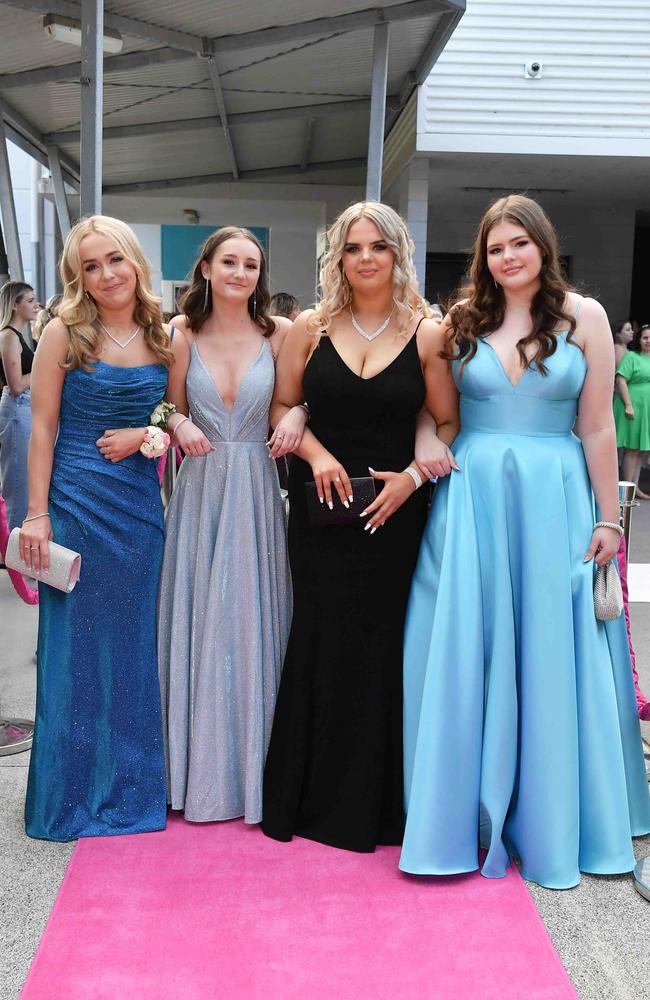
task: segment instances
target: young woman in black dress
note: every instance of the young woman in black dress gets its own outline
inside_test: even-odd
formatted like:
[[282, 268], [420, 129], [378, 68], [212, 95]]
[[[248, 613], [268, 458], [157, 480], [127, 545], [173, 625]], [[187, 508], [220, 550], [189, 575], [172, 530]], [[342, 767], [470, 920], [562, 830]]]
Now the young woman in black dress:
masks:
[[[322, 299], [317, 308], [300, 314], [288, 334], [278, 363], [272, 417], [274, 425], [292, 405], [307, 401], [311, 417], [290, 472], [289, 550], [294, 590], [294, 614], [266, 765], [262, 828], [267, 835], [286, 842], [295, 834], [341, 848], [370, 853], [377, 844], [400, 844], [403, 830], [402, 729], [402, 636], [406, 601], [426, 516], [427, 490], [417, 488], [430, 475], [448, 475], [454, 462], [449, 447], [458, 429], [455, 394], [446, 363], [437, 356], [442, 346], [437, 327], [417, 289], [411, 242], [403, 220], [388, 206], [367, 201], [350, 207], [333, 223], [321, 274]], [[312, 526], [307, 508], [305, 484], [313, 479], [322, 504], [354, 504], [352, 479], [372, 476], [377, 484], [377, 499], [364, 508], [359, 504], [359, 525]], [[425, 465], [414, 462], [416, 423], [424, 405], [436, 422], [438, 437], [430, 441]]]

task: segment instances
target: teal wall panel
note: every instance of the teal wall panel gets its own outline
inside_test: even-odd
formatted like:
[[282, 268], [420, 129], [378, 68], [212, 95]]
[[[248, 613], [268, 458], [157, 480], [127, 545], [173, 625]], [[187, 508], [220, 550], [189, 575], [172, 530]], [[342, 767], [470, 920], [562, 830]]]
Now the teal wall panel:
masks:
[[[164, 280], [183, 281], [189, 278], [193, 265], [199, 254], [201, 247], [207, 238], [220, 227], [214, 226], [180, 225], [161, 225], [161, 250], [162, 276]], [[263, 246], [268, 257], [269, 229], [262, 227], [248, 227], [253, 234], [257, 237]]]

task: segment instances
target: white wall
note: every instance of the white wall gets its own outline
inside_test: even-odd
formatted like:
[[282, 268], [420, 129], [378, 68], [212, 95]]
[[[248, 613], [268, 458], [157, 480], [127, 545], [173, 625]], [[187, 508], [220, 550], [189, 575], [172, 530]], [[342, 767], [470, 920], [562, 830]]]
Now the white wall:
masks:
[[191, 208], [198, 212], [201, 225], [233, 225], [269, 227], [270, 233], [270, 275], [272, 292], [286, 291], [296, 296], [304, 309], [313, 303], [317, 279], [317, 255], [319, 235], [340, 210], [358, 195], [356, 188], [296, 190], [297, 184], [286, 190], [282, 185], [247, 185], [245, 198], [242, 187], [231, 185], [230, 190], [219, 197], [194, 196], [190, 189], [184, 193], [175, 192], [164, 195], [136, 195], [106, 196], [103, 210], [126, 221], [136, 229], [155, 268], [154, 284], [159, 291], [160, 273], [160, 224], [188, 224], [182, 209]]
[[[467, 0], [467, 11], [421, 90], [418, 103], [417, 150], [464, 151], [650, 156], [650, 0]], [[544, 68], [538, 78], [525, 78], [524, 65], [537, 59]]]

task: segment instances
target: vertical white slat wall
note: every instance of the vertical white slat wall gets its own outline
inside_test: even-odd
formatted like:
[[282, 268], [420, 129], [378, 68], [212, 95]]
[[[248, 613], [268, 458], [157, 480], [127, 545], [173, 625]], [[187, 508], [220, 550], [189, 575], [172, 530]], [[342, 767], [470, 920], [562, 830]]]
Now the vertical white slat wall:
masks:
[[[450, 150], [508, 152], [542, 152], [539, 139], [554, 139], [553, 152], [568, 154], [650, 155], [650, 0], [467, 0], [467, 11], [420, 91], [418, 106], [418, 150]], [[526, 78], [525, 66], [538, 61], [542, 67], [538, 77]]]

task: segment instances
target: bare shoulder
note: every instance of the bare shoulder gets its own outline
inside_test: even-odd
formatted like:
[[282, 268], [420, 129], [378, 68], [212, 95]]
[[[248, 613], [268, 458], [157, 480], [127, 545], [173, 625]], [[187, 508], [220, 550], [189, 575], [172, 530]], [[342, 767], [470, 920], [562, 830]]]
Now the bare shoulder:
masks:
[[274, 325], [274, 330], [269, 339], [270, 340], [276, 357], [277, 357], [292, 324], [289, 318], [272, 315], [270, 318]]
[[60, 318], [55, 318], [46, 324], [39, 339], [36, 354], [42, 356], [46, 353], [51, 356], [60, 356], [60, 360], [65, 360], [68, 354], [70, 341], [68, 329]]
[[171, 319], [169, 326], [171, 328], [173, 327], [174, 331], [179, 333], [190, 347], [194, 339], [194, 332], [190, 329], [186, 315], [180, 314]]
[[577, 315], [576, 319], [575, 340], [579, 347], [586, 353], [593, 349], [605, 350], [613, 356], [614, 346], [608, 317], [602, 305], [595, 298], [581, 296], [576, 293], [569, 293], [567, 301], [567, 311], [572, 315]]
[[169, 340], [169, 345], [175, 360], [184, 359], [189, 355], [189, 345], [185, 335], [176, 324], [175, 319], [168, 324], [163, 324], [163, 329], [167, 335]]

